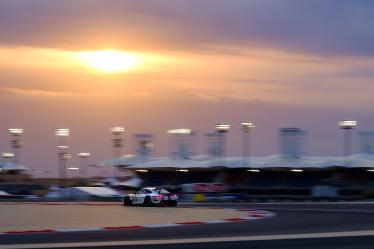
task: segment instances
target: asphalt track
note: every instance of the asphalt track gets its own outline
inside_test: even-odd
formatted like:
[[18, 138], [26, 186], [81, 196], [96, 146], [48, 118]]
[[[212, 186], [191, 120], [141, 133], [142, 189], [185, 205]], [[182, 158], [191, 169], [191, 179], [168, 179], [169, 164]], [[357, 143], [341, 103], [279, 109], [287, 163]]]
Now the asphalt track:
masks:
[[[55, 248], [127, 248], [133, 249], [164, 248], [168, 249], [175, 248], [248, 248], [327, 248], [331, 249], [338, 248], [352, 248], [356, 249], [374, 248], [374, 203], [303, 203], [297, 204], [293, 203], [273, 204], [200, 204], [199, 206], [235, 208], [254, 208], [276, 212], [276, 216], [271, 218], [259, 220], [217, 224], [194, 225], [179, 227], [149, 228], [108, 231], [74, 232], [18, 235], [0, 235], [0, 248], [13, 248], [8, 245], [14, 245], [14, 248], [39, 248], [46, 245]], [[22, 247], [16, 247], [20, 244], [28, 244]], [[190, 206], [193, 204], [186, 204], [180, 206]]]

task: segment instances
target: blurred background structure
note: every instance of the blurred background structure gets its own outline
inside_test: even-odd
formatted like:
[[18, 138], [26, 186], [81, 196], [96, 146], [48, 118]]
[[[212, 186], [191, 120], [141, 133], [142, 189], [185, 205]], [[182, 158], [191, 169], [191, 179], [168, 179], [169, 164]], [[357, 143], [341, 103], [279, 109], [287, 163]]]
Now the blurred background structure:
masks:
[[80, 160], [80, 177], [85, 178], [87, 177], [87, 169], [88, 165], [87, 164], [87, 160], [90, 156], [90, 153], [88, 152], [81, 152], [77, 154]]
[[279, 131], [280, 140], [279, 138], [280, 146], [280, 153], [284, 156], [288, 158], [291, 158], [298, 159], [305, 155], [305, 149], [306, 137], [307, 133], [305, 130], [298, 128], [281, 128]]
[[71, 154], [68, 153], [69, 146], [67, 144], [67, 139], [70, 135], [70, 130], [66, 128], [59, 128], [55, 130], [55, 134], [57, 137], [58, 141], [57, 148], [58, 166], [59, 178], [63, 179], [66, 178], [66, 164], [67, 160], [71, 159]]
[[243, 166], [245, 166], [249, 167], [250, 165], [250, 142], [250, 136], [255, 126], [253, 123], [249, 122], [242, 122], [241, 125], [242, 130], [243, 134], [242, 154], [243, 160]]
[[345, 166], [348, 167], [349, 167], [351, 162], [349, 156], [351, 155], [352, 151], [352, 131], [357, 125], [357, 121], [351, 120], [343, 120], [338, 122], [340, 128], [343, 130], [344, 134], [344, 150]]
[[359, 131], [360, 149], [361, 153], [370, 155], [374, 155], [374, 131], [361, 131], [360, 133]]
[[[110, 129], [112, 136], [112, 142], [113, 154], [113, 158], [120, 157], [122, 154], [122, 149], [124, 146], [124, 134], [125, 130], [124, 127], [113, 127]], [[117, 164], [113, 163], [113, 177], [116, 177], [117, 175]]]
[[20, 164], [21, 156], [21, 147], [22, 149], [24, 145], [24, 141], [22, 139], [23, 129], [17, 128], [10, 128], [9, 131], [11, 135], [11, 142], [10, 140], [11, 147], [13, 150], [13, 163], [18, 164]]
[[185, 159], [189, 159], [193, 156], [195, 155], [195, 133], [190, 129], [178, 128], [180, 129], [171, 129], [167, 131], [168, 134], [170, 138], [170, 156], [174, 158]]
[[147, 159], [152, 155], [154, 144], [152, 140], [153, 139], [153, 135], [148, 133], [141, 133], [139, 134], [135, 134], [134, 137], [136, 141], [136, 145], [135, 152], [137, 156], [143, 157]]
[[[113, 158], [95, 163], [93, 168], [118, 168], [123, 175], [112, 174], [112, 177], [87, 171], [88, 164], [87, 160], [92, 155], [87, 152], [76, 153], [80, 165], [67, 167], [67, 162], [71, 157], [67, 140], [70, 135], [70, 130], [66, 128], [56, 129], [55, 134], [58, 139], [57, 151], [58, 159], [59, 178], [30, 177], [31, 170], [12, 162], [15, 153], [6, 152], [2, 153], [3, 160], [0, 165], [0, 190], [9, 194], [8, 198], [23, 198], [30, 195], [41, 197], [52, 191], [48, 196], [61, 196], [56, 193], [65, 187], [85, 187], [110, 188], [116, 191], [137, 189], [143, 186], [165, 186], [181, 194], [185, 200], [248, 200], [306, 200], [310, 199], [355, 200], [374, 197], [374, 131], [360, 131], [357, 136], [359, 143], [358, 153], [352, 153], [353, 128], [357, 125], [356, 121], [339, 121], [339, 127], [344, 131], [343, 152], [342, 156], [309, 156], [307, 149], [308, 138], [306, 129], [294, 127], [279, 128], [279, 153], [266, 156], [256, 156], [251, 154], [249, 145], [251, 133], [255, 127], [253, 123], [245, 122], [240, 124], [242, 131], [242, 151], [241, 156], [226, 155], [226, 139], [231, 125], [221, 124], [214, 126], [215, 132], [205, 134], [207, 154], [197, 155], [197, 137], [195, 132], [188, 128], [169, 129], [167, 133], [170, 147], [168, 156], [156, 156], [152, 153], [154, 148], [153, 135], [148, 133], [139, 133], [134, 135], [135, 145], [134, 154], [123, 154], [124, 127], [115, 127], [111, 129], [112, 138]], [[94, 190], [82, 188], [74, 191], [83, 195], [83, 191]], [[99, 191], [109, 192], [104, 188]], [[21, 140], [18, 133], [16, 139]], [[70, 172], [68, 177], [66, 170]], [[56, 184], [60, 184], [56, 190]]]

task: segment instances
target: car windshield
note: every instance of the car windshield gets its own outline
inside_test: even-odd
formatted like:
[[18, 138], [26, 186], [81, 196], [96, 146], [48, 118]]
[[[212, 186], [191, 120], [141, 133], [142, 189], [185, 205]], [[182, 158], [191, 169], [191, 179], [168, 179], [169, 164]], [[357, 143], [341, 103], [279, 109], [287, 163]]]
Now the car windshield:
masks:
[[170, 192], [164, 189], [157, 188], [154, 190], [158, 193], [160, 193], [165, 194], [170, 193]]

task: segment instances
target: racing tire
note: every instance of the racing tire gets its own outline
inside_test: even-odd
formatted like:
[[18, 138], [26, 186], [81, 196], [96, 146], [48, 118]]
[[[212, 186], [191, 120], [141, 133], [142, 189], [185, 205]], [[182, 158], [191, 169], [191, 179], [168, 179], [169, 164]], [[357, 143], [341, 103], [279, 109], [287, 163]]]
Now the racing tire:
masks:
[[175, 201], [171, 201], [168, 203], [168, 207], [173, 207], [177, 206], [177, 202]]
[[124, 206], [131, 206], [132, 204], [132, 202], [129, 197], [125, 197], [123, 203]]
[[143, 203], [144, 206], [148, 207], [152, 206], [152, 202], [150, 197], [148, 196], [146, 196]]

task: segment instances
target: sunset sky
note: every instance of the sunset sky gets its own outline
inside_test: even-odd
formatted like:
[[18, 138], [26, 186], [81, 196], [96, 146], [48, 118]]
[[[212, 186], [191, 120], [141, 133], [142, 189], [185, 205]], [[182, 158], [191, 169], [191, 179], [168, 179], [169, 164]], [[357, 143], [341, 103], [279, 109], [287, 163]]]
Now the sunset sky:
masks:
[[[307, 151], [309, 155], [341, 155], [342, 133], [337, 127], [337, 119], [358, 119], [357, 131], [374, 129], [374, 1], [368, 0], [190, 0], [156, 1], [136, 0], [132, 1], [96, 0], [0, 0], [0, 138], [1, 153], [9, 151], [9, 127], [24, 127], [26, 145], [22, 152], [22, 163], [33, 169], [56, 169], [56, 160], [54, 128], [66, 127], [71, 129], [70, 145], [72, 154], [88, 150], [92, 155], [90, 162], [94, 163], [111, 157], [111, 149], [109, 127], [124, 126], [126, 130], [126, 153], [133, 153], [133, 133], [147, 132], [155, 134], [155, 155], [167, 155], [167, 129], [185, 127], [195, 129], [199, 136], [199, 152], [204, 152], [203, 134], [212, 130], [216, 122], [229, 122], [233, 126], [228, 137], [228, 155], [239, 155], [241, 146], [239, 122], [250, 121], [256, 124], [252, 142], [253, 155], [265, 155], [278, 153], [278, 127], [300, 127], [308, 130], [308, 144]], [[69, 163], [73, 165], [78, 162], [75, 158]]]

